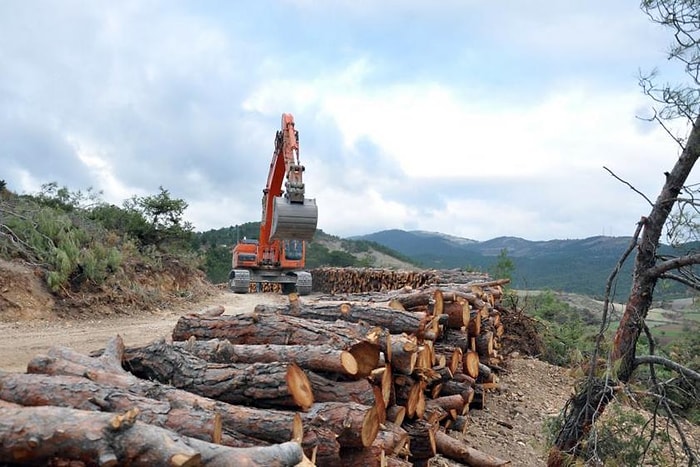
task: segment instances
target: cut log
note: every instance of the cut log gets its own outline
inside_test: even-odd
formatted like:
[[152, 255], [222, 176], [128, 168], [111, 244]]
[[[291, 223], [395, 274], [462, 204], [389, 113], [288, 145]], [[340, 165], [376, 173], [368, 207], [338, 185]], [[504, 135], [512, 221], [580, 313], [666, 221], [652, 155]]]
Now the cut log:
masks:
[[387, 423], [379, 432], [377, 437], [371, 446], [361, 450], [357, 449], [346, 449], [341, 451], [342, 465], [346, 467], [384, 467], [382, 460], [389, 456], [408, 454], [408, 434], [404, 429], [397, 425], [392, 423]]
[[470, 316], [467, 328], [468, 335], [471, 337], [475, 337], [481, 334], [481, 323], [482, 319], [481, 314], [479, 310], [470, 310]]
[[58, 406], [86, 410], [119, 413], [136, 408], [140, 411], [139, 419], [146, 423], [175, 431], [182, 435], [234, 447], [246, 447], [263, 445], [267, 443], [233, 431], [229, 427], [223, 430], [220, 415], [191, 406], [175, 407], [168, 402], [136, 395], [112, 386], [98, 384], [85, 378], [76, 376], [52, 376], [37, 374], [2, 373], [0, 375], [0, 398], [24, 406]]
[[270, 313], [253, 312], [239, 315], [226, 315], [214, 318], [208, 318], [196, 316], [183, 316], [178, 320], [172, 334], [173, 341], [184, 341], [193, 336], [198, 339], [209, 339], [216, 338], [229, 340], [234, 344], [268, 344], [291, 345], [330, 345], [336, 348], [352, 352], [352, 347], [361, 343], [377, 344], [379, 339], [386, 333], [382, 328], [372, 327], [362, 324], [341, 321], [331, 322], [307, 319]]
[[159, 340], [126, 355], [123, 364], [126, 369], [140, 378], [156, 380], [196, 394], [234, 404], [242, 404], [261, 407], [298, 407], [306, 409], [313, 405], [314, 399], [309, 380], [303, 371], [293, 363], [260, 363], [244, 365], [208, 363], [178, 347], [169, 345], [163, 340]]
[[340, 320], [356, 323], [362, 322], [374, 326], [381, 327], [394, 334], [408, 333], [422, 336], [430, 317], [427, 313], [397, 310], [386, 306], [370, 306], [354, 303], [304, 305], [299, 302], [280, 307], [257, 305], [254, 311], [258, 313], [276, 313], [306, 319], [310, 319], [334, 322]]
[[465, 415], [459, 415], [446, 427], [463, 435], [467, 433], [470, 423], [469, 417]]
[[482, 332], [482, 333], [476, 337], [476, 349], [480, 357], [487, 358], [494, 355], [494, 345], [493, 332], [490, 331]]
[[397, 295], [391, 299], [391, 302], [399, 303], [404, 310], [409, 310], [417, 308], [424, 308], [428, 306], [433, 298], [433, 294], [429, 291], [419, 291], [406, 294]]
[[406, 414], [406, 410], [404, 406], [393, 405], [387, 408], [386, 415], [386, 419], [391, 422], [399, 426], [401, 426], [404, 420]]
[[253, 448], [234, 448], [212, 444], [190, 438], [179, 436], [172, 431], [137, 421], [138, 410], [133, 410], [122, 414], [100, 413], [60, 407], [25, 407], [17, 409], [6, 408], [0, 418], [0, 459], [15, 463], [48, 465], [53, 458], [83, 462], [88, 465], [114, 466], [119, 465], [146, 466], [158, 465], [191, 466], [203, 464], [215, 466], [237, 465], [244, 466], [294, 466], [304, 458], [299, 443], [291, 442], [269, 447]]
[[409, 459], [413, 462], [413, 465], [419, 467], [428, 465], [429, 460], [435, 456], [437, 452], [436, 441], [435, 437], [437, 430], [437, 425], [433, 425], [424, 420], [416, 420], [408, 424], [404, 424], [403, 428], [406, 430], [409, 436], [410, 455]]
[[[336, 373], [352, 376], [358, 375], [358, 364], [354, 356], [349, 352], [326, 345], [281, 345], [277, 344], [257, 345], [235, 345], [225, 339], [217, 339], [199, 340], [192, 338], [182, 342], [173, 342], [172, 345], [180, 347], [198, 357], [209, 362], [218, 363], [294, 363], [303, 369], [307, 370]], [[138, 348], [125, 348], [125, 355], [128, 360], [130, 353], [136, 352]], [[376, 345], [371, 347], [376, 351]]]
[[408, 375], [412, 374], [416, 366], [418, 356], [417, 354], [419, 350], [416, 337], [405, 334], [395, 335], [397, 334], [386, 334], [386, 350], [385, 348], [386, 359], [391, 365], [393, 370], [397, 373]]
[[[210, 411], [213, 417], [218, 413], [221, 417], [222, 425], [244, 435], [274, 443], [293, 438], [295, 413], [288, 411], [237, 406], [204, 397], [166, 385], [140, 379], [112, 363], [121, 360], [123, 349], [123, 341], [118, 337], [111, 339], [102, 356], [98, 358], [92, 358], [64, 347], [54, 347], [48, 350], [49, 356], [37, 356], [28, 364], [28, 372], [54, 375], [59, 374], [83, 376], [101, 384], [110, 384], [119, 388], [124, 388], [135, 394], [167, 401], [174, 406], [191, 406]], [[376, 408], [355, 403], [317, 403], [309, 410], [301, 414], [304, 430], [315, 430], [320, 427], [332, 429], [338, 437], [339, 444], [344, 447], [364, 447], [371, 444], [379, 428], [378, 418]]]
[[308, 372], [307, 376], [311, 386], [314, 398], [317, 402], [342, 402], [351, 401], [366, 405], [373, 405], [375, 400], [372, 386], [368, 380], [364, 379], [353, 381], [335, 381], [313, 372]]
[[303, 442], [302, 444], [304, 449], [305, 455], [314, 460], [311, 466], [329, 466], [341, 464], [341, 449], [340, 444], [337, 439], [335, 432], [328, 428], [319, 427], [314, 430], [308, 431], [304, 433]]
[[444, 312], [448, 317], [447, 326], [452, 329], [461, 329], [469, 324], [470, 314], [470, 307], [468, 301], [462, 299], [456, 300], [458, 301], [444, 303]]
[[448, 458], [475, 467], [494, 467], [510, 465], [510, 461], [502, 459], [489, 455], [471, 447], [441, 431], [438, 431], [434, 434], [438, 452]]

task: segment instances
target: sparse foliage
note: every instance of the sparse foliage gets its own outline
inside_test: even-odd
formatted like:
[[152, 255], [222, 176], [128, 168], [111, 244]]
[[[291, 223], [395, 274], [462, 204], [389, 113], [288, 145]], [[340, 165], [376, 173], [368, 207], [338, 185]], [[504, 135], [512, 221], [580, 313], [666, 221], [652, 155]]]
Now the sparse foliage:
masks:
[[508, 250], [504, 247], [500, 252], [498, 257], [496, 261], [489, 272], [492, 277], [500, 279], [508, 279], [512, 280], [513, 273], [515, 269], [515, 264], [511, 257], [508, 254]]

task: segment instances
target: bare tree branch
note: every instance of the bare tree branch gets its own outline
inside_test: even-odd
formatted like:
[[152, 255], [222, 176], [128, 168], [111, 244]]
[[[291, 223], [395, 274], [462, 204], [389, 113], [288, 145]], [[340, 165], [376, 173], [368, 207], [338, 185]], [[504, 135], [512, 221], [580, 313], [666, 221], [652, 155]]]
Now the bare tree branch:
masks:
[[696, 382], [700, 382], [700, 373], [699, 373], [672, 360], [656, 355], [645, 355], [641, 356], [637, 356], [634, 361], [635, 367], [644, 364], [659, 365], [682, 374], [683, 376]]
[[650, 277], [659, 277], [663, 274], [669, 271], [696, 264], [700, 264], [700, 253], [699, 253], [682, 256], [658, 263], [653, 267], [646, 269], [644, 273]]
[[617, 176], [613, 171], [608, 168], [604, 166], [603, 169], [610, 173], [614, 178], [628, 186], [631, 189], [638, 194], [644, 199], [645, 199], [650, 206], [654, 205], [652, 201], [643, 193], [637, 189], [632, 185], [628, 182]]

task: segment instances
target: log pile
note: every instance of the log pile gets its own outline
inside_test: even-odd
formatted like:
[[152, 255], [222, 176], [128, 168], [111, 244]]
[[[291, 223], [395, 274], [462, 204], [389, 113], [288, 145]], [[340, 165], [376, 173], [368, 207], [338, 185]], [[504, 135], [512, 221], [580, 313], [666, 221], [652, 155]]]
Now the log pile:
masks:
[[[169, 339], [156, 340], [145, 346], [125, 348], [118, 335], [102, 350], [88, 356], [57, 346], [30, 361], [26, 374], [0, 373], [0, 460], [23, 464], [82, 461], [87, 465], [274, 465], [422, 466], [440, 454], [464, 465], [485, 466], [509, 465], [509, 461], [483, 453], [475, 446], [466, 446], [458, 437], [468, 429], [469, 411], [486, 407], [489, 392], [498, 386], [497, 372], [501, 369], [500, 339], [505, 330], [497, 307], [506, 281], [435, 285], [428, 275], [411, 277], [423, 286], [415, 291], [403, 283], [401, 291], [376, 289], [370, 297], [365, 294], [339, 296], [337, 290], [331, 299], [308, 304], [292, 293], [286, 306], [260, 306], [242, 315], [223, 315], [222, 306], [180, 317]], [[376, 285], [358, 285], [362, 292]], [[403, 280], [399, 274], [383, 276]]]
[[447, 284], [467, 284], [489, 280], [488, 276], [482, 273], [470, 272], [459, 270], [398, 270], [378, 268], [349, 268], [324, 267], [311, 270], [313, 278], [313, 291], [329, 294], [353, 294], [373, 292], [386, 292], [405, 288], [418, 289], [428, 286]]

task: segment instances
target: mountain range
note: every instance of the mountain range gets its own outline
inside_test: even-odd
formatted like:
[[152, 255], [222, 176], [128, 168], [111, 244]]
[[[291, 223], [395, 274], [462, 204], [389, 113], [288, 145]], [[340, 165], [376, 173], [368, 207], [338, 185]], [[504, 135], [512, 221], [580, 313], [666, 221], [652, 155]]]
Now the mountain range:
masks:
[[[531, 241], [516, 237], [500, 237], [484, 241], [478, 241], [435, 232], [417, 231], [408, 231], [393, 229], [350, 238], [378, 243], [416, 261], [421, 267], [447, 269], [455, 268], [488, 271], [492, 269], [503, 251], [513, 262], [515, 267], [512, 278], [512, 287], [526, 289], [548, 289], [597, 296], [603, 295], [608, 277], [632, 239], [631, 237], [618, 237], [598, 236], [581, 239]], [[631, 271], [633, 258], [630, 258], [619, 275], [618, 291], [626, 296], [631, 284]]]

